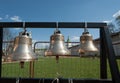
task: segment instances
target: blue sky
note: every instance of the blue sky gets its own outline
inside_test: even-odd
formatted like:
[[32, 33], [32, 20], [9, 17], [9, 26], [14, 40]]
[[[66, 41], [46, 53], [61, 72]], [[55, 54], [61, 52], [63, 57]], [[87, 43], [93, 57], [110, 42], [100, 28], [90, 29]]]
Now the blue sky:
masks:
[[[120, 9], [120, 0], [0, 0], [0, 21], [7, 22], [21, 21], [32, 22], [100, 22], [114, 20], [114, 19], [113, 15], [119, 11]], [[53, 33], [54, 29], [48, 29], [41, 28], [43, 29], [39, 29], [33, 28], [35, 29], [28, 28], [28, 31], [31, 31], [33, 40], [47, 41], [51, 38], [49, 38]], [[80, 37], [83, 31], [83, 29], [60, 29], [66, 40], [68, 36], [70, 37], [71, 41], [79, 41], [79, 37]], [[89, 29], [89, 31], [93, 36], [93, 38], [98, 38], [99, 36], [99, 30], [97, 29]], [[17, 33], [22, 30], [20, 29], [14, 29], [13, 31]]]

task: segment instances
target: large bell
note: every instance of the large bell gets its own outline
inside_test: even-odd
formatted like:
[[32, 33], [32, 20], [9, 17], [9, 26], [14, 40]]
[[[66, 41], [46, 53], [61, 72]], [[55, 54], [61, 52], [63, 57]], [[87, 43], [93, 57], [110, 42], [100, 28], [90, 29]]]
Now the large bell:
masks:
[[32, 40], [29, 33], [26, 32], [26, 29], [24, 32], [20, 32], [19, 35], [20, 36], [15, 37], [14, 41], [14, 45], [13, 52], [11, 55], [13, 61], [18, 61], [22, 62], [27, 61], [32, 61], [37, 59], [37, 57], [35, 53], [33, 52], [32, 47]]
[[48, 53], [47, 54], [51, 56], [63, 56], [70, 55], [71, 54], [69, 50], [67, 48], [64, 43], [64, 37], [60, 32], [59, 30], [56, 30], [52, 36], [50, 38], [50, 47], [48, 51], [47, 50]]
[[93, 42], [93, 39], [91, 33], [90, 35], [86, 28], [85, 27], [84, 33], [83, 31], [82, 36], [80, 36], [80, 44], [79, 53], [82, 55], [80, 56], [85, 55], [95, 55], [98, 51], [98, 50], [95, 46]]

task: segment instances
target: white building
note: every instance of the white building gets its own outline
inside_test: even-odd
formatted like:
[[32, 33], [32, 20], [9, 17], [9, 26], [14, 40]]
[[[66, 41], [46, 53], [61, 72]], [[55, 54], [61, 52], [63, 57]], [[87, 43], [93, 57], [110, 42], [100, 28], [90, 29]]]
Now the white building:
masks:
[[110, 34], [115, 33], [115, 28], [116, 30], [115, 26], [116, 25], [111, 22], [108, 22], [107, 25], [109, 28], [109, 32], [112, 33]]
[[116, 31], [119, 32], [120, 30], [120, 10], [113, 15], [113, 16], [115, 19]]
[[115, 20], [119, 29], [120, 29], [120, 15], [116, 16]]

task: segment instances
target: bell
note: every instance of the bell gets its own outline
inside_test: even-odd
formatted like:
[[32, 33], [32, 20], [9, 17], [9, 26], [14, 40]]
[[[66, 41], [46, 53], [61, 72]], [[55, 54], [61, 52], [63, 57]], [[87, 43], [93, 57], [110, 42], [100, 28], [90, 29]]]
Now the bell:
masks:
[[24, 32], [21, 32], [20, 31], [19, 36], [15, 37], [14, 41], [14, 45], [13, 52], [11, 55], [13, 61], [21, 61], [19, 62], [32, 61], [37, 59], [37, 58], [36, 54], [33, 52], [32, 47], [32, 40], [29, 33], [26, 32], [26, 29]]
[[67, 48], [64, 43], [64, 36], [59, 32], [61, 31], [57, 31], [54, 36], [53, 46], [52, 46], [51, 50], [53, 55], [63, 56], [70, 55], [71, 54], [69, 50]]
[[84, 33], [83, 31], [81, 38], [80, 36], [80, 45], [79, 52], [82, 56], [82, 54], [88, 55], [92, 55], [92, 53], [96, 53], [98, 50], [95, 46], [93, 42], [93, 39], [91, 33], [90, 35], [86, 28], [85, 27]]
[[51, 50], [53, 46], [54, 38], [54, 36], [55, 32], [54, 34], [50, 36], [50, 46], [48, 50], [46, 51], [45, 52], [45, 56], [47, 56], [52, 55], [52, 51]]
[[51, 36], [50, 39], [50, 47], [48, 51], [47, 50], [48, 54], [48, 55], [53, 56], [63, 56], [70, 55], [71, 54], [69, 50], [67, 48], [64, 43], [64, 36], [59, 32], [61, 31], [57, 30], [53, 33], [55, 34]]

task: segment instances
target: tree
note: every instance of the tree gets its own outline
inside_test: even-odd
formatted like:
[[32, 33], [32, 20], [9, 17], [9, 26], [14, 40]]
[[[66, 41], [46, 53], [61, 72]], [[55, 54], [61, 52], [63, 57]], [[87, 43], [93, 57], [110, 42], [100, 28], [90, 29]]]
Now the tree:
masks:
[[3, 28], [3, 47], [3, 51], [5, 55], [8, 55], [11, 50], [11, 47], [13, 47], [13, 43], [5, 43], [4, 41], [12, 41], [14, 37], [12, 31], [11, 32], [10, 28]]

